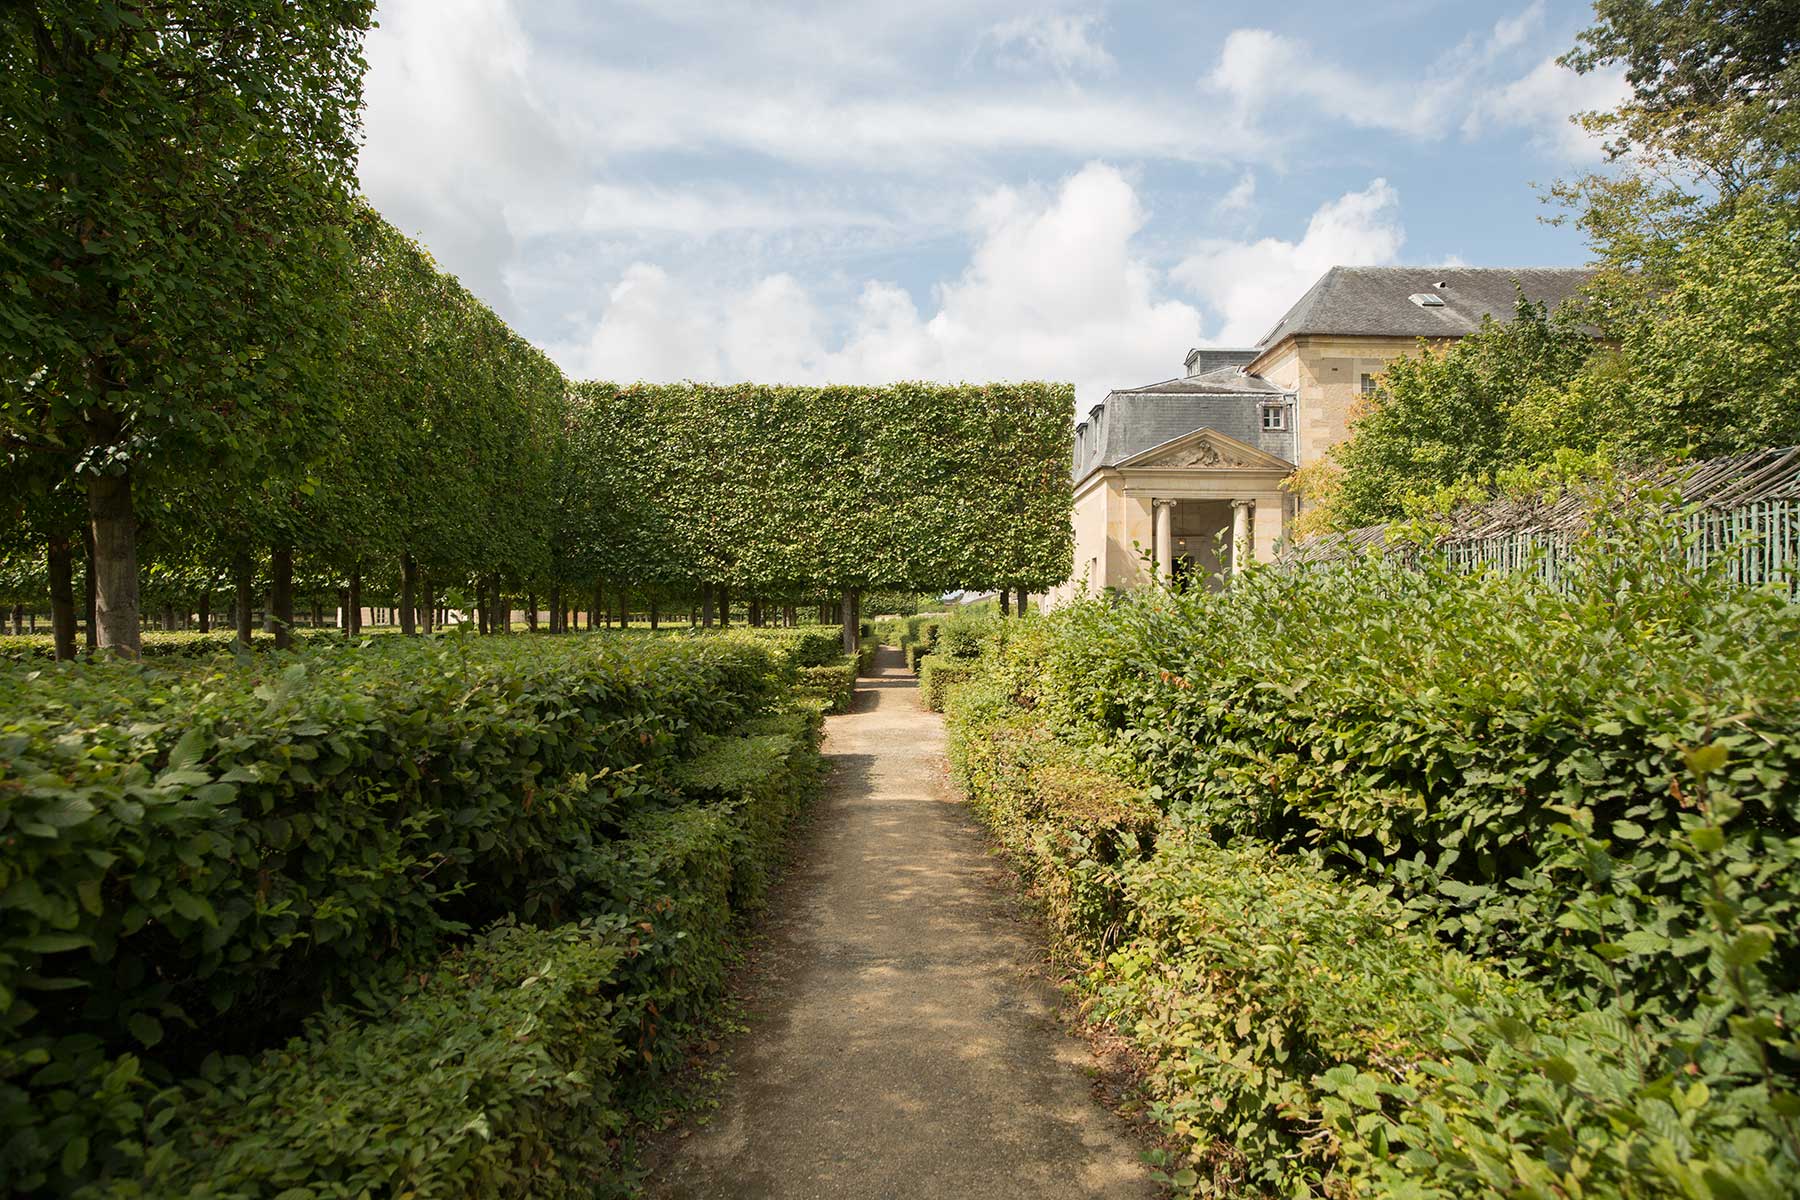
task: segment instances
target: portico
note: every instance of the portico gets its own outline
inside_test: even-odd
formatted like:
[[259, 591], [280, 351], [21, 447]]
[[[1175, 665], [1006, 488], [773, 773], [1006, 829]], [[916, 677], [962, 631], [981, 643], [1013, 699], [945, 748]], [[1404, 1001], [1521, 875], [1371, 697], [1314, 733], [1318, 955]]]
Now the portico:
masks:
[[1201, 429], [1169, 440], [1094, 471], [1077, 490], [1076, 583], [1085, 575], [1087, 591], [1140, 586], [1155, 579], [1180, 585], [1219, 588], [1245, 563], [1272, 560], [1292, 499], [1280, 486], [1292, 469], [1289, 461], [1211, 429]]

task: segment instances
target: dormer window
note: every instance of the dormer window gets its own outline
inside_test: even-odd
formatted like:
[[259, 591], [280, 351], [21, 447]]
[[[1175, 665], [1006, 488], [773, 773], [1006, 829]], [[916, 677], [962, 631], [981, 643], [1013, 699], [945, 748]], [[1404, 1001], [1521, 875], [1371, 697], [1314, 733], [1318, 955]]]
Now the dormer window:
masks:
[[1281, 431], [1287, 428], [1285, 404], [1264, 404], [1261, 409], [1261, 428], [1266, 431]]

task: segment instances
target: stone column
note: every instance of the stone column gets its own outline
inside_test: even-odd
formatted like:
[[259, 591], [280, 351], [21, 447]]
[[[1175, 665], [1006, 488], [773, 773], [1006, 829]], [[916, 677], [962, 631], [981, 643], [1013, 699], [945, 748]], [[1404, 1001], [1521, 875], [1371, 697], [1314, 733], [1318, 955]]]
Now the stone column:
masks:
[[1175, 501], [1170, 500], [1153, 500], [1155, 522], [1154, 529], [1154, 557], [1160, 581], [1166, 585], [1172, 580], [1173, 558], [1172, 513]]
[[1253, 556], [1250, 520], [1255, 507], [1254, 500], [1240, 500], [1231, 501], [1233, 512], [1232, 541], [1232, 571], [1234, 575], [1243, 570], [1246, 564]]

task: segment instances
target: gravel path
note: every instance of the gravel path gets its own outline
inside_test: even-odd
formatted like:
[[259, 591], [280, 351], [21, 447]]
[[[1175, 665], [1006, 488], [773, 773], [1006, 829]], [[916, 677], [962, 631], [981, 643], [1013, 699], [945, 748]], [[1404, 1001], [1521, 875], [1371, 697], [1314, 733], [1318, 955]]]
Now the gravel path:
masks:
[[1088, 1049], [1058, 1026], [1056, 990], [1036, 971], [1041, 957], [1032, 932], [1012, 911], [971, 816], [943, 790], [941, 719], [920, 707], [915, 682], [897, 651], [882, 650], [876, 677], [863, 679], [853, 712], [827, 720], [826, 754], [832, 768], [830, 785], [789, 880], [776, 898], [766, 945], [750, 975], [750, 1030], [731, 1051], [732, 1078], [718, 1114], [669, 1149], [648, 1191], [667, 1200], [710, 1198], [1153, 1197], [1156, 1193], [1122, 1124], [1090, 1097]]

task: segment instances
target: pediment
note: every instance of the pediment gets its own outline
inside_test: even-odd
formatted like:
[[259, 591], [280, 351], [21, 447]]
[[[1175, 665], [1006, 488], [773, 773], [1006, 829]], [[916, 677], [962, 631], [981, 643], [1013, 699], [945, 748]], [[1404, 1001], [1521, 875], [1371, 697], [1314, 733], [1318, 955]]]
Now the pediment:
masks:
[[1226, 470], [1291, 471], [1294, 464], [1215, 430], [1203, 428], [1162, 443], [1118, 463], [1119, 469], [1209, 469]]

